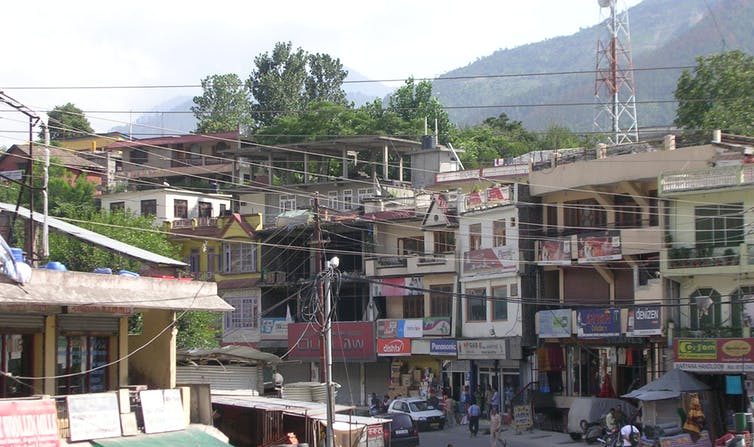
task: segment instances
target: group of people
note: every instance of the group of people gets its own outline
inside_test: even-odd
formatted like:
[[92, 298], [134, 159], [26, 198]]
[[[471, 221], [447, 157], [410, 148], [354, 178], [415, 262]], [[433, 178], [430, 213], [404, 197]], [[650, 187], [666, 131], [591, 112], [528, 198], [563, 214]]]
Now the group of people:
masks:
[[623, 447], [634, 447], [638, 444], [638, 440], [640, 436], [640, 431], [632, 422], [627, 420], [620, 406], [612, 407], [605, 417], [605, 426], [609, 434], [619, 437], [620, 440]]
[[386, 393], [381, 400], [377, 397], [376, 393], [372, 393], [370, 397], [370, 402], [369, 411], [372, 416], [379, 414], [386, 413], [390, 400], [389, 396]]

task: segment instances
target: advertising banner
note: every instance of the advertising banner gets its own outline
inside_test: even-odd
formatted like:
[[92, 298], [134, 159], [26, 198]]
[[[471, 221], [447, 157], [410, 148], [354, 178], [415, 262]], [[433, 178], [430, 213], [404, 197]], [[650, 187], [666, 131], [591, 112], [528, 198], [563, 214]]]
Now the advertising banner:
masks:
[[593, 309], [581, 309], [577, 311], [577, 333], [578, 337], [589, 337], [593, 338], [600, 337], [612, 337], [620, 335], [620, 309], [616, 308], [597, 308]]
[[476, 340], [462, 340], [458, 341], [458, 359], [506, 359], [506, 343], [505, 339], [480, 339]]
[[438, 340], [430, 340], [430, 355], [451, 356], [457, 356], [457, 344], [456, 340], [447, 340], [442, 339]]
[[383, 278], [376, 282], [372, 283], [372, 296], [399, 296], [420, 295], [424, 295], [423, 286], [423, 278], [419, 276], [414, 277]]
[[632, 336], [641, 336], [662, 335], [661, 307], [658, 304], [653, 306], [638, 306], [628, 310], [628, 314], [627, 335]]
[[376, 330], [378, 338], [398, 338], [398, 327], [399, 319], [379, 319], [376, 323]]
[[497, 273], [517, 271], [517, 262], [515, 259], [516, 252], [511, 247], [496, 247], [464, 252], [463, 270], [464, 274]]
[[407, 356], [411, 355], [411, 340], [403, 338], [396, 338], [392, 339], [377, 339], [377, 356]]
[[550, 238], [537, 241], [538, 247], [538, 257], [537, 262], [541, 265], [569, 265], [572, 263], [571, 246], [571, 237], [563, 237], [561, 238]]
[[538, 334], [540, 338], [570, 338], [572, 334], [572, 328], [571, 319], [572, 313], [571, 309], [553, 309], [540, 311], [536, 313], [539, 326]]
[[58, 432], [58, 422], [55, 401], [51, 399], [42, 399], [38, 400], [12, 401], [0, 401], [0, 447], [26, 446], [41, 447], [57, 447], [61, 444]]
[[675, 366], [684, 370], [702, 372], [754, 372], [754, 338], [704, 339], [679, 339], [675, 341]]
[[425, 317], [423, 320], [423, 336], [446, 336], [450, 335], [451, 329], [451, 322], [450, 317]]
[[406, 319], [404, 320], [398, 320], [397, 335], [398, 338], [421, 338], [423, 335], [423, 319]]
[[69, 421], [70, 437], [71, 441], [81, 441], [95, 439], [117, 437], [121, 437], [121, 427], [120, 412], [117, 393], [112, 392], [72, 395], [66, 396], [66, 403]]
[[[333, 322], [332, 327], [333, 341], [332, 345], [333, 351], [332, 359], [336, 362], [351, 361], [373, 361], [375, 357], [375, 347], [374, 324], [370, 322]], [[316, 325], [309, 323], [288, 323], [288, 345], [291, 350], [290, 357], [297, 360], [312, 361], [317, 361], [322, 358], [321, 349], [321, 333]]]
[[581, 234], [577, 235], [578, 255], [578, 263], [588, 263], [622, 259], [620, 232], [616, 230], [605, 231], [605, 232]]
[[288, 324], [285, 317], [280, 317], [278, 318], [262, 318], [260, 328], [261, 338], [267, 340], [287, 340]]

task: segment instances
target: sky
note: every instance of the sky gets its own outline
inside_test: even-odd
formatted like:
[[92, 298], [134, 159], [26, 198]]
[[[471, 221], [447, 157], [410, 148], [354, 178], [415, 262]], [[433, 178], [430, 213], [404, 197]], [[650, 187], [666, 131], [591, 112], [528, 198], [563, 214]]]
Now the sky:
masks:
[[[105, 114], [101, 111], [129, 111], [150, 110], [173, 97], [201, 95], [199, 88], [111, 89], [18, 89], [22, 87], [174, 85], [198, 84], [207, 75], [234, 72], [245, 80], [252, 70], [254, 57], [272, 49], [276, 42], [287, 41], [311, 53], [326, 53], [341, 60], [344, 66], [371, 80], [384, 80], [433, 77], [468, 64], [495, 51], [572, 33], [600, 22], [600, 9], [596, 0], [444, 0], [300, 1], [289, 0], [257, 1], [131, 0], [124, 2], [39, 0], [32, 2], [9, 1], [3, 4], [3, 38], [0, 42], [0, 90], [33, 110], [44, 111], [70, 101], [85, 111], [95, 130], [101, 133], [138, 117], [138, 113]], [[27, 119], [19, 113], [1, 112], [0, 117], [0, 146], [26, 141]], [[619, 0], [620, 6], [632, 7], [641, 0]]]

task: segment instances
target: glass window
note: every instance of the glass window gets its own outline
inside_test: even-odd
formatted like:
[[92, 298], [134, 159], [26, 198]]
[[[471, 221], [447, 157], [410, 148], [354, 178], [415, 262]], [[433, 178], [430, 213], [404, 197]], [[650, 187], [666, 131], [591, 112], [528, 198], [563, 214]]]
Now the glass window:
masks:
[[616, 216], [616, 228], [641, 228], [642, 213], [641, 209], [631, 196], [625, 195], [616, 195], [614, 198], [614, 205]]
[[736, 290], [731, 297], [731, 326], [734, 328], [742, 328], [744, 320], [747, 322], [748, 328], [754, 326], [754, 321], [751, 321], [754, 315], [745, 315], [745, 304], [751, 301], [754, 296], [754, 286], [745, 286]]
[[596, 200], [592, 199], [586, 200], [564, 202], [564, 208], [565, 230], [571, 233], [582, 230], [586, 231], [606, 228], [606, 213]]
[[481, 238], [482, 236], [481, 223], [478, 223], [469, 225], [469, 251], [478, 250], [481, 248]]
[[505, 285], [500, 286], [492, 287], [493, 304], [493, 320], [508, 320], [508, 287], [509, 286]]
[[424, 240], [423, 236], [414, 236], [406, 238], [398, 238], [398, 254], [402, 255], [417, 254], [424, 254]]
[[280, 212], [282, 213], [288, 211], [292, 211], [296, 209], [296, 197], [293, 195], [280, 195], [279, 200]]
[[157, 203], [155, 199], [149, 200], [141, 200], [141, 216], [157, 216]]
[[125, 210], [125, 205], [123, 201], [119, 201], [121, 202], [111, 202], [109, 208], [110, 208], [110, 212], [124, 212]]
[[441, 253], [451, 253], [455, 251], [455, 232], [439, 231], [433, 232], [434, 238], [434, 253], [440, 254]]
[[130, 162], [138, 164], [146, 164], [148, 161], [148, 153], [141, 149], [131, 149], [130, 154]]
[[335, 210], [339, 209], [338, 196], [338, 191], [330, 191], [328, 192], [327, 201], [328, 199], [327, 206], [329, 208]]
[[259, 301], [258, 297], [242, 297], [240, 298], [227, 298], [226, 300], [235, 310], [225, 313], [225, 329], [245, 329], [258, 327], [259, 313]]
[[203, 218], [208, 218], [212, 217], [212, 204], [208, 202], [200, 202], [202, 201], [198, 202], [198, 217]]
[[[32, 366], [33, 358], [33, 335], [11, 334], [4, 334], [0, 336], [0, 368], [13, 376], [33, 376]], [[0, 397], [5, 398], [29, 396], [33, 394], [33, 386], [31, 381], [17, 379], [4, 375], [0, 375]]]
[[703, 246], [720, 247], [736, 247], [743, 242], [744, 237], [743, 204], [740, 203], [727, 204], [705, 205], [695, 207], [695, 221], [696, 241], [697, 245]]
[[430, 316], [435, 317], [450, 317], [452, 309], [453, 286], [451, 283], [446, 285], [434, 285], [430, 286]]
[[218, 257], [216, 253], [215, 248], [207, 248], [207, 273], [214, 273], [217, 271]]
[[173, 202], [174, 206], [174, 218], [180, 219], [184, 219], [188, 218], [188, 200], [175, 199]]
[[219, 214], [220, 216], [224, 216], [228, 215], [228, 212], [226, 204], [225, 205], [224, 203], [219, 205]]
[[466, 289], [467, 311], [467, 321], [487, 321], [487, 313], [486, 292], [485, 288], [473, 288], [469, 289]]
[[505, 218], [501, 220], [497, 220], [493, 222], [493, 247], [501, 247], [506, 245], [506, 223]]
[[[690, 329], [695, 330], [706, 329], [704, 330], [719, 328], [722, 320], [721, 311], [721, 294], [714, 289], [708, 288], [699, 288], [690, 297]], [[699, 301], [705, 297], [709, 297], [711, 303], [703, 316], [699, 308]]]
[[198, 273], [200, 270], [200, 255], [198, 249], [192, 249], [189, 258], [189, 271], [192, 273]]
[[424, 318], [424, 295], [408, 295], [402, 297], [403, 303], [403, 318]]
[[256, 244], [252, 243], [223, 243], [223, 271], [226, 273], [245, 273], [257, 271], [257, 255]]
[[361, 188], [357, 190], [358, 202], [359, 204], [363, 204], [363, 201], [368, 198], [370, 198], [374, 196], [374, 194], [372, 190], [368, 188]]
[[[57, 375], [73, 374], [89, 370], [108, 364], [110, 355], [109, 348], [109, 337], [103, 336], [87, 336], [81, 335], [71, 336], [59, 335], [57, 339]], [[108, 367], [95, 370], [85, 374], [75, 375], [58, 379], [57, 384], [57, 395], [102, 392], [108, 390]]]
[[353, 191], [350, 189], [347, 189], [343, 190], [343, 209], [347, 210], [351, 210], [353, 207]]

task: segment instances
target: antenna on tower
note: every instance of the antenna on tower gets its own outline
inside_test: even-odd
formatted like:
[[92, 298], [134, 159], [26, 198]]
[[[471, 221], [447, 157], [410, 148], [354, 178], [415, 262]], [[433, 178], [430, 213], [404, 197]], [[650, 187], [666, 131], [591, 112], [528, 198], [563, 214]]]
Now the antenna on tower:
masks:
[[610, 143], [614, 145], [638, 142], [638, 129], [635, 99], [636, 95], [630, 46], [630, 38], [628, 10], [617, 11], [618, 0], [597, 0], [600, 8], [609, 8], [609, 17], [605, 20], [606, 32], [598, 41], [596, 56], [595, 100], [596, 106], [594, 121], [595, 129], [600, 132], [607, 133]]

